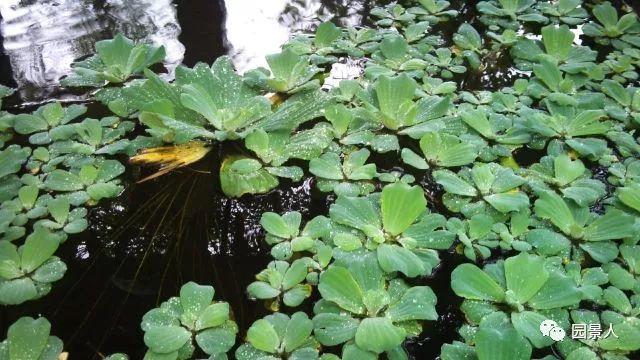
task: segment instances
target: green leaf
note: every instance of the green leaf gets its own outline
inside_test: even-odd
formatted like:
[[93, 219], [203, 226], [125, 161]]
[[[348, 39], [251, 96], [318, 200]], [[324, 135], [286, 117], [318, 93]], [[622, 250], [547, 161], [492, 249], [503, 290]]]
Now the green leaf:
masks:
[[460, 115], [461, 119], [468, 125], [484, 137], [488, 139], [495, 139], [496, 135], [493, 129], [489, 120], [486, 115], [486, 111], [479, 109], [473, 110], [466, 110], [461, 112]]
[[249, 344], [245, 343], [238, 348], [235, 353], [235, 358], [238, 360], [252, 360], [256, 359], [269, 360], [278, 360], [279, 358], [257, 349]]
[[380, 229], [381, 227], [379, 211], [368, 198], [362, 197], [352, 197], [340, 196], [330, 208], [330, 215], [332, 220], [338, 223], [349, 226], [364, 231], [366, 231], [371, 228]]
[[632, 306], [630, 302], [625, 293], [621, 290], [610, 285], [603, 293], [603, 297], [612, 308], [619, 312], [623, 314], [629, 314], [632, 309]]
[[547, 317], [538, 313], [530, 311], [525, 311], [521, 312], [513, 312], [511, 315], [511, 320], [514, 327], [517, 330], [519, 334], [525, 337], [537, 348], [541, 348], [549, 346], [555, 342], [550, 337], [544, 336], [540, 331], [540, 324], [547, 319]]
[[34, 299], [38, 297], [38, 290], [35, 286], [34, 282], [29, 278], [21, 278], [13, 280], [0, 282], [0, 304], [7, 305], [17, 305], [30, 300]]
[[420, 139], [420, 147], [428, 161], [432, 164], [445, 167], [453, 167], [466, 165], [472, 163], [478, 155], [475, 146], [472, 144], [462, 142], [458, 137], [447, 134], [441, 134], [434, 132], [428, 132]]
[[474, 348], [464, 343], [458, 341], [454, 341], [453, 344], [444, 344], [441, 349], [440, 358], [443, 360], [478, 360]]
[[409, 277], [415, 277], [427, 274], [431, 268], [427, 269], [420, 258], [411, 251], [395, 244], [381, 244], [377, 250], [377, 255], [380, 266], [385, 272], [390, 273], [398, 271]]
[[49, 129], [49, 125], [45, 119], [39, 116], [27, 114], [19, 114], [14, 117], [14, 128], [17, 133], [20, 134], [26, 135], [48, 130]]
[[546, 53], [552, 56], [561, 62], [567, 59], [572, 48], [573, 41], [575, 36], [566, 25], [558, 27], [554, 25], [551, 25], [541, 28], [542, 39], [546, 50]]
[[61, 237], [51, 233], [43, 227], [36, 227], [33, 233], [28, 236], [22, 248], [21, 257], [21, 266], [24, 271], [28, 273], [32, 272], [53, 255], [59, 246]]
[[548, 279], [549, 275], [545, 269], [544, 258], [534, 255], [522, 253], [519, 255], [506, 259], [504, 263], [507, 289], [513, 292], [518, 302], [523, 304], [536, 294]]
[[411, 106], [411, 102], [415, 94], [417, 87], [416, 82], [405, 74], [392, 78], [385, 76], [380, 76], [374, 85], [380, 110], [383, 116], [382, 121], [387, 128], [395, 130], [402, 126], [412, 125], [415, 115], [415, 109], [413, 115], [406, 113], [407, 106]]
[[195, 324], [195, 330], [199, 331], [205, 329], [221, 325], [226, 322], [229, 318], [230, 311], [229, 308], [229, 304], [224, 302], [219, 303], [215, 303], [208, 306], [202, 311], [200, 313]]
[[247, 341], [257, 349], [270, 353], [276, 353], [280, 343], [279, 337], [273, 325], [268, 321], [264, 319], [259, 319], [252, 324], [247, 333]]
[[[199, 347], [208, 355], [214, 355], [223, 354], [230, 350], [235, 343], [237, 329], [215, 328], [211, 328], [198, 333], [195, 337], [195, 339]], [[217, 359], [216, 357], [212, 357], [212, 359]]]
[[158, 326], [151, 328], [145, 332], [144, 339], [145, 345], [154, 352], [162, 354], [168, 354], [177, 351], [188, 342], [192, 334], [181, 326]]
[[598, 20], [605, 28], [616, 28], [618, 21], [618, 15], [616, 10], [609, 2], [605, 2], [594, 7], [593, 10], [593, 14]]
[[639, 212], [640, 212], [640, 184], [633, 183], [630, 186], [618, 188], [617, 193], [618, 197], [622, 203], [630, 207]]
[[411, 150], [407, 148], [403, 148], [401, 152], [401, 157], [404, 163], [414, 167], [420, 170], [425, 170], [429, 168], [429, 166], [425, 159]]
[[194, 282], [188, 282], [181, 287], [180, 292], [180, 302], [184, 313], [181, 316], [182, 322], [187, 326], [192, 327], [198, 317], [206, 307], [211, 304], [214, 294], [214, 288], [210, 286], [199, 285]]
[[220, 181], [222, 190], [228, 197], [239, 197], [245, 194], [258, 194], [265, 193], [278, 186], [279, 183], [276, 177], [267, 172], [257, 160], [237, 156], [233, 156], [226, 159], [222, 164], [220, 170]]
[[340, 38], [342, 32], [340, 28], [330, 22], [325, 22], [320, 24], [316, 30], [314, 41], [317, 48], [322, 48], [329, 47], [336, 40]]
[[259, 95], [258, 91], [250, 88], [234, 70], [230, 58], [226, 56], [218, 58], [210, 68], [204, 64], [197, 64], [193, 69], [179, 68], [181, 73], [176, 72], [177, 81], [184, 91], [180, 98], [182, 105], [204, 116], [215, 129], [222, 131], [237, 131], [256, 123], [260, 119], [270, 113], [270, 102], [265, 98]]
[[477, 355], [479, 360], [530, 360], [532, 351], [531, 346], [525, 338], [520, 335], [511, 325], [504, 313], [497, 312], [487, 316], [481, 323], [478, 331], [475, 337]]
[[44, 186], [50, 190], [57, 191], [65, 192], [81, 190], [84, 188], [84, 184], [78, 175], [67, 171], [56, 169], [49, 174], [46, 178], [44, 182]]
[[612, 325], [613, 331], [618, 337], [612, 335], [599, 341], [599, 346], [604, 350], [611, 350], [634, 351], [640, 349], [640, 320], [636, 317], [627, 317], [620, 323]]
[[[388, 59], [402, 59], [407, 52], [409, 48], [407, 42], [403, 37], [396, 34], [394, 34], [384, 38], [380, 44], [380, 49], [383, 55]], [[413, 93], [410, 94], [413, 96]]]
[[297, 228], [293, 229], [288, 226], [288, 225], [281, 216], [275, 213], [271, 212], [263, 213], [260, 222], [261, 226], [269, 233], [277, 236], [283, 238], [289, 238], [297, 235], [298, 230]]
[[51, 326], [48, 320], [44, 318], [35, 319], [28, 317], [22, 317], [9, 327], [7, 334], [8, 342], [8, 350], [9, 359], [32, 360], [39, 360], [44, 351], [49, 337]]
[[462, 179], [454, 173], [448, 170], [438, 170], [433, 173], [434, 180], [439, 184], [443, 186], [444, 190], [449, 193], [466, 196], [477, 196], [477, 190], [471, 185], [467, 182]]
[[311, 285], [307, 284], [296, 284], [284, 293], [282, 298], [283, 302], [286, 306], [292, 307], [296, 307], [300, 305], [303, 301], [311, 295], [312, 289]]
[[47, 207], [51, 215], [57, 223], [62, 224], [66, 224], [69, 214], [70, 208], [69, 199], [62, 197], [58, 197], [47, 202]]
[[534, 206], [536, 215], [544, 219], [549, 220], [565, 234], [571, 234], [572, 227], [576, 224], [571, 210], [563, 199], [556, 193], [550, 191], [546, 191], [541, 193], [538, 200], [536, 200]]
[[331, 105], [335, 99], [322, 91], [309, 91], [296, 94], [288, 99], [284, 104], [280, 105], [278, 110], [257, 123], [255, 126], [269, 132], [283, 130], [290, 131], [304, 123], [322, 116], [326, 108]]
[[281, 291], [272, 287], [268, 284], [261, 281], [257, 281], [252, 283], [247, 287], [247, 291], [250, 297], [260, 299], [269, 299], [274, 298], [279, 295]]
[[164, 47], [155, 47], [145, 44], [140, 44], [136, 45], [129, 39], [118, 33], [114, 39], [98, 41], [95, 45], [98, 54], [86, 60], [72, 64], [74, 73], [63, 80], [62, 83], [65, 86], [92, 86], [97, 87], [103, 85], [105, 81], [113, 83], [120, 83], [124, 82], [132, 75], [138, 74], [151, 65], [162, 61], [166, 55]]
[[516, 212], [529, 207], [529, 200], [528, 196], [521, 192], [517, 191], [515, 192], [508, 192], [499, 194], [495, 194], [484, 196], [484, 200], [486, 201], [497, 210], [503, 213], [512, 212]]
[[428, 286], [415, 286], [408, 289], [402, 296], [398, 302], [391, 304], [385, 312], [385, 316], [389, 318], [396, 323], [405, 321], [416, 320], [437, 320], [438, 316], [436, 312], [435, 306], [437, 299], [433, 291]]
[[563, 79], [560, 71], [555, 61], [548, 57], [541, 57], [538, 64], [533, 65], [533, 71], [536, 77], [542, 81], [548, 88], [555, 92], [560, 91], [559, 85]]
[[611, 208], [602, 216], [597, 219], [584, 229], [584, 239], [590, 241], [596, 241], [615, 240], [633, 236], [636, 233], [635, 228], [635, 218], [632, 216], [620, 210], [613, 208]]
[[486, 273], [473, 264], [461, 264], [452, 271], [451, 278], [451, 287], [457, 295], [467, 299], [484, 300], [488, 300], [496, 302], [503, 302], [505, 299], [505, 293], [503, 288], [497, 283]]
[[362, 291], [351, 274], [348, 269], [338, 266], [332, 266], [321, 274], [318, 289], [323, 299], [334, 302], [342, 308], [356, 314], [362, 314], [365, 309], [362, 299]]
[[378, 360], [378, 355], [372, 352], [362, 349], [354, 343], [350, 343], [343, 346], [342, 356], [342, 360]]
[[389, 318], [365, 318], [359, 325], [355, 335], [355, 341], [358, 347], [364, 350], [370, 351], [378, 354], [383, 352], [392, 350], [399, 346], [404, 340], [407, 335], [406, 331], [402, 328], [395, 326]]
[[417, 219], [426, 211], [427, 202], [422, 189], [418, 186], [410, 186], [404, 183], [399, 182], [388, 185], [383, 188], [380, 202], [383, 226], [388, 233], [394, 236], [398, 235], [408, 228]]
[[321, 177], [326, 179], [337, 180], [343, 180], [342, 166], [340, 162], [340, 158], [338, 154], [332, 153], [326, 153], [318, 158], [312, 159], [309, 163], [309, 171], [316, 176]]
[[543, 286], [528, 302], [532, 309], [551, 309], [569, 306], [576, 305], [582, 300], [582, 294], [573, 280], [567, 276], [554, 271], [550, 272], [548, 280]]
[[632, 102], [632, 98], [629, 92], [618, 82], [610, 79], [607, 79], [602, 81], [602, 92], [612, 98], [620, 104], [624, 106], [630, 106]]
[[28, 148], [22, 148], [17, 145], [11, 145], [6, 148], [0, 151], [0, 178], [4, 178], [8, 175], [16, 173], [22, 168], [22, 166], [27, 160], [32, 151]]
[[287, 290], [298, 284], [304, 280], [308, 273], [308, 258], [302, 258], [294, 261], [286, 272], [283, 278], [282, 285], [283, 289]]
[[67, 269], [66, 264], [56, 257], [51, 257], [33, 273], [32, 278], [34, 281], [42, 283], [51, 283], [60, 280], [64, 275]]
[[566, 154], [562, 154], [554, 157], [554, 165], [555, 179], [558, 183], [559, 186], [565, 186], [577, 179], [584, 173], [586, 169], [583, 163], [578, 159], [572, 161], [570, 157]]
[[290, 353], [305, 344], [313, 330], [313, 323], [305, 313], [297, 312], [292, 315], [290, 320], [287, 324], [283, 339], [283, 343], [286, 352]]
[[326, 346], [332, 346], [344, 343], [345, 342], [354, 338], [359, 322], [359, 321], [345, 314], [320, 313], [313, 318], [314, 328], [314, 335], [320, 343]]
[[33, 185], [28, 185], [30, 186], [25, 186], [21, 187], [18, 193], [18, 196], [23, 206], [27, 209], [32, 209], [38, 197], [39, 190], [37, 186]]

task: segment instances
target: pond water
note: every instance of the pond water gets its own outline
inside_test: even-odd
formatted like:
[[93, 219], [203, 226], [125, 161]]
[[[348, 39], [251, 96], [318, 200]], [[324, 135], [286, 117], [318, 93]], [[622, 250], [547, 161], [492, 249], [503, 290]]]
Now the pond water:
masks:
[[[258, 222], [263, 211], [300, 211], [306, 219], [326, 213], [332, 198], [316, 190], [311, 178], [297, 184], [285, 183], [269, 194], [229, 199], [220, 193], [216, 172], [225, 153], [240, 150], [227, 143], [190, 168], [143, 184], [134, 183], [146, 169], [132, 167], [127, 170], [127, 190], [118, 198], [92, 209], [89, 229], [80, 235], [72, 237], [62, 246], [61, 256], [68, 266], [67, 274], [44, 299], [19, 306], [7, 307], [0, 310], [0, 333], [4, 334], [8, 325], [22, 316], [45, 315], [53, 325], [52, 333], [64, 340], [66, 349], [73, 359], [98, 359], [115, 352], [126, 352], [134, 359], [141, 359], [145, 350], [139, 325], [143, 314], [170, 296], [175, 296], [183, 283], [192, 280], [202, 284], [214, 284], [218, 298], [230, 302], [242, 335], [253, 320], [268, 313], [261, 303], [248, 301], [244, 289], [270, 259]], [[91, 54], [95, 42], [121, 32], [130, 37], [165, 45], [168, 55], [165, 65], [169, 75], [179, 63], [191, 66], [200, 61], [210, 63], [220, 55], [229, 54], [240, 72], [264, 64], [264, 55], [275, 52], [291, 33], [311, 28], [320, 21], [334, 17], [342, 24], [358, 25], [365, 21], [369, 9], [385, 1], [315, 0], [1, 0], [0, 4], [2, 53], [0, 57], [0, 83], [20, 89], [8, 102], [15, 112], [54, 99], [73, 102], [85, 101], [86, 94], [68, 92], [58, 86], [60, 78], [69, 73], [72, 60]], [[415, 281], [431, 286], [439, 298], [437, 309], [441, 317], [435, 324], [427, 325], [421, 337], [407, 344], [411, 354], [417, 359], [435, 359], [439, 353], [441, 345], [458, 338], [456, 330], [463, 321], [459, 309], [459, 299], [451, 292], [449, 274], [463, 258], [444, 253], [440, 268], [429, 278]], [[483, 76], [472, 75], [462, 83], [466, 89], [490, 88], [513, 80], [507, 65], [497, 61]], [[459, 19], [438, 31], [450, 34], [464, 21], [474, 19], [475, 1], [454, 1], [454, 8], [462, 10]], [[431, 206], [438, 208], [439, 191], [424, 174], [416, 173], [416, 177], [432, 196]], [[101, 116], [105, 111], [99, 106], [90, 103], [89, 116]], [[387, 158], [376, 160], [381, 168], [395, 166]]]

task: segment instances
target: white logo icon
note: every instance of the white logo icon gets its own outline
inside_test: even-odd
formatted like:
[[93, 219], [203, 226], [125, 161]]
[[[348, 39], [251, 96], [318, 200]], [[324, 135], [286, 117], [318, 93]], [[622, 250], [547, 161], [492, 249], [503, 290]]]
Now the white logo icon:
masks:
[[543, 336], [547, 336], [556, 341], [561, 341], [565, 338], [566, 334], [564, 330], [560, 327], [558, 325], [554, 320], [547, 319], [541, 323], [539, 329]]

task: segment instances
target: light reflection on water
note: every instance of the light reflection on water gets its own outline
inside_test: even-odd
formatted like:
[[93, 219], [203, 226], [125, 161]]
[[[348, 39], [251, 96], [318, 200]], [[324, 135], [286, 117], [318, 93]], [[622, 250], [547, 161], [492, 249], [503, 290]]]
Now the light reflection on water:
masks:
[[26, 101], [42, 101], [57, 93], [59, 80], [70, 72], [70, 65], [74, 60], [92, 54], [94, 43], [101, 39], [113, 37], [116, 33], [121, 32], [132, 38], [143, 40], [166, 46], [167, 52], [166, 66], [170, 70], [174, 68], [182, 61], [185, 47], [177, 40], [181, 28], [177, 22], [176, 11], [170, 0], [110, 0], [100, 1], [78, 0], [34, 1], [4, 0], [0, 2], [0, 12], [3, 20], [0, 28], [4, 39], [3, 48], [10, 62], [13, 79], [19, 88], [22, 99]]
[[260, 1], [244, 0], [225, 0], [227, 16], [225, 25], [228, 44], [230, 48], [229, 52], [238, 70], [243, 73], [248, 70], [261, 66], [266, 66], [265, 55], [278, 52], [281, 44], [285, 43], [292, 33], [311, 30], [320, 22], [334, 18], [343, 25], [357, 26], [361, 24], [367, 11], [364, 2], [344, 1], [296, 0], [264, 0]]
[[[24, 102], [43, 102], [53, 98], [69, 100], [83, 99], [59, 88], [60, 79], [71, 72], [70, 64], [75, 60], [92, 54], [94, 43], [99, 40], [112, 37], [120, 31], [130, 38], [165, 46], [168, 54], [165, 64], [170, 76], [175, 68], [185, 58], [185, 45], [188, 50], [196, 47], [207, 48], [223, 44], [240, 72], [266, 65], [264, 56], [278, 51], [281, 44], [287, 41], [293, 32], [309, 30], [322, 21], [332, 18], [345, 25], [359, 25], [375, 1], [319, 0], [219, 0], [219, 4], [198, 5], [211, 0], [30, 0], [1, 0], [0, 5], [2, 45], [10, 64], [11, 74], [2, 74], [0, 82], [15, 82], [19, 90], [19, 94]], [[191, 7], [199, 11], [198, 7], [218, 13], [204, 14], [204, 19], [210, 24], [202, 24], [202, 28], [213, 25], [222, 27], [221, 33], [197, 39], [191, 33], [181, 36], [181, 26], [179, 22], [181, 7]], [[198, 57], [196, 61], [211, 61], [211, 57], [203, 58]], [[193, 19], [180, 19], [184, 22]], [[196, 53], [203, 54], [202, 49]]]

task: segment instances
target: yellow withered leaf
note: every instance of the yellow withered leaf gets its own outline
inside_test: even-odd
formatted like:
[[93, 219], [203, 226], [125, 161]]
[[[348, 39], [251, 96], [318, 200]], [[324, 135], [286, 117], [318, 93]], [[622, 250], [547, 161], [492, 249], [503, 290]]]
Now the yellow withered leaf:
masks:
[[161, 176], [174, 170], [196, 162], [203, 158], [211, 149], [205, 142], [197, 141], [192, 141], [185, 144], [170, 146], [145, 149], [138, 154], [130, 158], [130, 163], [135, 164], [149, 166], [160, 166], [158, 171], [138, 181], [140, 183]]

